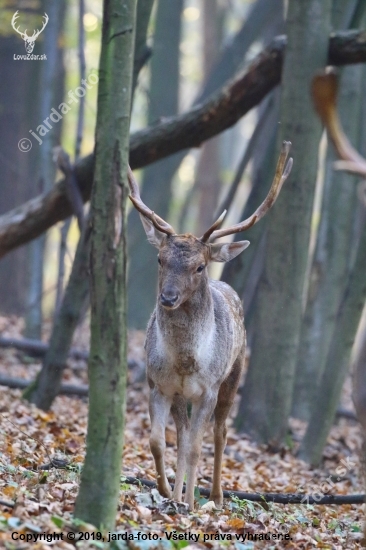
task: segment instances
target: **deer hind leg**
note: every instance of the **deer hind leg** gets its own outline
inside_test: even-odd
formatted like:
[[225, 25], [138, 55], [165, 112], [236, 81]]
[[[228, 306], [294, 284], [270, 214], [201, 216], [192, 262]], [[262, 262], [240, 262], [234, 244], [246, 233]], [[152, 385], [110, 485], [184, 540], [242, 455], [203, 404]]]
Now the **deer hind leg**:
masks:
[[214, 433], [214, 464], [213, 483], [210, 495], [210, 500], [213, 500], [218, 508], [221, 508], [223, 504], [223, 494], [221, 484], [221, 477], [223, 453], [226, 445], [226, 433], [227, 435], [226, 421], [233, 403], [240, 380], [244, 359], [242, 354], [236, 360], [229, 375], [220, 386], [217, 403], [214, 413], [215, 418]]
[[194, 509], [194, 488], [196, 480], [196, 471], [201, 452], [202, 440], [207, 425], [214, 411], [217, 399], [217, 394], [213, 393], [207, 394], [199, 401], [192, 403], [191, 425], [190, 430], [187, 457], [187, 472], [186, 495], [185, 502], [187, 502], [190, 509]]
[[157, 483], [158, 489], [161, 495], [166, 497], [171, 498], [171, 489], [166, 476], [165, 469], [164, 454], [166, 446], [165, 437], [165, 430], [172, 402], [172, 400], [161, 394], [156, 387], [153, 387], [150, 392], [149, 408], [151, 423], [150, 448], [154, 458], [157, 474]]
[[174, 397], [173, 404], [171, 410], [172, 415], [176, 425], [177, 433], [177, 464], [175, 484], [174, 483], [173, 499], [177, 501], [182, 501], [182, 492], [184, 477], [186, 469], [186, 456], [188, 448], [189, 428], [190, 424], [187, 412], [187, 403], [184, 397], [179, 395]]

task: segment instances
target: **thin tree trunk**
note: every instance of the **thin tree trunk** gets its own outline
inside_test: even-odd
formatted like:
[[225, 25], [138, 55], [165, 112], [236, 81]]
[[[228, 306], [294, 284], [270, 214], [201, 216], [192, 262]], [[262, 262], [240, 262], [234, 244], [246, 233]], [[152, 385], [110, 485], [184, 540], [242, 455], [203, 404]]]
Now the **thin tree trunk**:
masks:
[[[198, 187], [199, 199], [199, 213], [197, 223], [197, 234], [201, 236], [212, 223], [212, 219], [217, 206], [217, 201], [220, 191], [221, 183], [220, 164], [220, 135], [214, 138], [205, 142], [201, 147], [196, 173], [196, 181], [195, 185]], [[206, 81], [209, 76], [220, 49], [222, 31], [219, 19], [220, 14], [217, 0], [202, 0], [203, 36], [203, 68], [204, 80]]]
[[292, 141], [293, 145], [291, 153], [294, 158], [294, 167], [275, 207], [268, 217], [267, 247], [264, 270], [259, 285], [255, 321], [255, 330], [249, 368], [243, 391], [241, 407], [242, 417], [237, 422], [241, 430], [251, 433], [257, 440], [279, 445], [285, 435], [292, 401], [293, 381], [301, 323], [302, 299], [310, 235], [310, 227], [317, 169], [318, 146], [321, 134], [321, 126], [313, 109], [309, 92], [311, 79], [318, 68], [326, 66], [328, 45], [326, 38], [329, 32], [331, 0], [289, 0], [287, 25], [288, 44], [284, 65], [282, 82], [281, 127], [280, 138]]
[[[25, 152], [19, 146], [21, 137], [28, 139], [29, 129], [39, 124], [38, 115], [34, 106], [35, 98], [39, 98], [39, 73], [43, 63], [31, 63], [27, 61], [14, 61], [13, 54], [25, 54], [24, 43], [19, 35], [13, 32], [9, 24], [9, 31], [0, 35], [0, 147], [1, 178], [0, 183], [0, 214], [2, 215], [26, 201], [39, 192], [34, 186], [30, 176], [33, 172], [36, 150]], [[28, 255], [27, 248], [24, 247], [11, 253], [8, 257], [1, 260], [0, 265], [0, 309], [2, 313], [24, 315], [26, 308], [26, 300]], [[27, 13], [21, 12], [21, 24], [36, 28], [42, 16], [42, 4], [28, 6]], [[5, 21], [5, 14], [8, 8], [7, 18], [9, 22], [15, 10], [21, 10], [20, 0], [10, 4], [2, 4], [2, 11]], [[41, 47], [38, 40], [35, 48]]]
[[[43, 138], [43, 142], [38, 151], [38, 169], [34, 175], [36, 186], [43, 192], [49, 191], [53, 184], [56, 170], [52, 157], [52, 149], [56, 142], [57, 134], [53, 129], [49, 130], [44, 122], [50, 115], [55, 99], [58, 68], [58, 43], [63, 24], [65, 5], [64, 1], [55, 2], [51, 0], [44, 0], [44, 10], [49, 16], [49, 21], [44, 31], [44, 44], [47, 57], [47, 63], [42, 63], [40, 81], [39, 123], [44, 125], [46, 132]], [[33, 242], [29, 248], [29, 277], [27, 303], [27, 312], [25, 318], [25, 335], [30, 338], [41, 338], [44, 256], [46, 241], [46, 236], [44, 235]], [[60, 132], [61, 120], [57, 128]]]
[[114, 528], [119, 492], [123, 436], [127, 361], [126, 330], [126, 212], [129, 129], [133, 72], [133, 58], [136, 0], [105, 0], [104, 5], [96, 136], [96, 159], [91, 204], [91, 344], [89, 367], [89, 407], [86, 457], [75, 507], [75, 516], [100, 528], [110, 529]]
[[[72, 219], [71, 217], [65, 221], [60, 232], [60, 239], [58, 259], [59, 263], [58, 268], [55, 309], [57, 314], [61, 305], [62, 296], [64, 291], [65, 261], [67, 250], [67, 239]], [[78, 47], [79, 69], [80, 78], [79, 82], [80, 86], [86, 75], [85, 44], [85, 34], [84, 23], [85, 5], [84, 0], [79, 0], [78, 29]], [[79, 105], [77, 123], [74, 162], [75, 164], [80, 158], [84, 122], [85, 102], [85, 94], [80, 98]]]
[[48, 349], [44, 358], [41, 370], [36, 379], [23, 393], [23, 397], [34, 403], [43, 410], [48, 410], [51, 406], [61, 387], [62, 375], [67, 362], [74, 332], [77, 326], [83, 306], [89, 299], [89, 242], [90, 228], [87, 222], [83, 232], [80, 237], [68, 283], [59, 310], [56, 314]]
[[[302, 325], [297, 361], [293, 408], [293, 415], [304, 420], [309, 420], [325, 364], [336, 321], [338, 309], [342, 298], [350, 269], [350, 252], [353, 240], [354, 213], [357, 202], [357, 177], [348, 174], [334, 171], [333, 164], [336, 157], [332, 148], [328, 154], [320, 225], [311, 274], [311, 280], [306, 308]], [[339, 110], [343, 125], [352, 143], [358, 143], [360, 128], [360, 99], [362, 92], [362, 66], [344, 68], [339, 99]]]
[[[276, 142], [279, 111], [279, 97], [278, 92], [275, 92], [269, 100], [268, 116], [258, 136], [254, 147], [253, 154], [256, 153], [257, 160], [256, 165], [256, 169], [252, 176], [252, 188], [247, 201], [239, 219], [244, 220], [262, 203], [266, 196], [270, 187], [275, 167], [276, 157]], [[255, 225], [249, 229], [245, 236], [250, 242], [250, 246], [244, 253], [239, 255], [233, 260], [225, 264], [222, 274], [221, 279], [226, 282], [236, 290], [241, 297], [243, 296], [254, 259], [256, 255], [258, 247], [266, 228], [266, 217], [262, 222]], [[239, 233], [234, 237], [234, 241], [238, 241], [243, 239], [243, 235]], [[244, 306], [248, 305], [244, 302]]]
[[132, 89], [133, 93], [136, 87], [139, 73], [151, 54], [151, 50], [147, 45], [146, 40], [147, 36], [147, 32], [154, 0], [138, 0], [137, 4], [136, 19], [135, 48], [133, 81]]
[[354, 267], [351, 274], [339, 309], [323, 375], [318, 390], [317, 397], [313, 404], [312, 412], [307, 430], [299, 451], [300, 458], [314, 465], [319, 464], [326, 441], [336, 413], [342, 388], [349, 364], [352, 348], [355, 338], [357, 329], [362, 313], [366, 297], [366, 225], [361, 236]]
[[[155, 123], [160, 117], [172, 115], [176, 115], [178, 111], [180, 39], [181, 31], [181, 13], [183, 6], [183, 0], [159, 0], [157, 9], [153, 51], [151, 62], [151, 72], [149, 114], [148, 113], [149, 124]], [[148, 266], [156, 262], [156, 254], [153, 248], [147, 243], [145, 234], [142, 229], [139, 217], [133, 208], [129, 216], [128, 226], [130, 263], [128, 275], [128, 289], [129, 301], [128, 318], [130, 326], [136, 328], [145, 328], [148, 319], [154, 307], [156, 294], [157, 272], [152, 276]], [[143, 178], [144, 199], [162, 218], [167, 218], [171, 195], [171, 179], [175, 171], [175, 156], [154, 163], [144, 171]]]

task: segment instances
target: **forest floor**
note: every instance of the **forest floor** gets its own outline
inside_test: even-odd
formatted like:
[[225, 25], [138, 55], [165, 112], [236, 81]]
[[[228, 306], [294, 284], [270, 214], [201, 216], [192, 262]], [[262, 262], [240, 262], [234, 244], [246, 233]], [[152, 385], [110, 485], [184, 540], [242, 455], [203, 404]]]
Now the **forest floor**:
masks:
[[[361, 548], [364, 505], [325, 506], [321, 505], [290, 505], [255, 503], [233, 497], [225, 500], [223, 510], [217, 511], [202, 497], [194, 513], [187, 513], [185, 506], [161, 499], [156, 490], [127, 484], [123, 475], [155, 480], [153, 461], [149, 448], [149, 425], [147, 389], [140, 366], [143, 359], [143, 332], [130, 334], [129, 357], [136, 360], [136, 368], [130, 370], [127, 394], [127, 411], [120, 495], [116, 531], [122, 539], [112, 545], [97, 538], [104, 536], [108, 540], [108, 533], [93, 533], [92, 527], [73, 520], [73, 511], [85, 450], [85, 438], [87, 426], [87, 400], [74, 397], [58, 396], [49, 412], [42, 411], [22, 399], [21, 391], [0, 386], [0, 548], [17, 549], [42, 549], [51, 546], [60, 549], [76, 548], [117, 548], [121, 549], [178, 548], [229, 548], [244, 550], [260, 548], [293, 550], [318, 548], [351, 550]], [[244, 435], [238, 435], [230, 425], [223, 465], [223, 489], [257, 492], [305, 493], [309, 495], [362, 493], [364, 485], [360, 464], [361, 440], [360, 427], [355, 421], [340, 419], [333, 427], [324, 451], [322, 468], [314, 469], [296, 458], [296, 450], [305, 425], [292, 420], [286, 446], [278, 453], [272, 453], [267, 447], [257, 445]], [[0, 373], [17, 378], [32, 378], [39, 369], [38, 363], [16, 350], [0, 349]], [[213, 436], [211, 427], [205, 437], [198, 473], [198, 486], [211, 487], [213, 452]], [[166, 458], [169, 476], [173, 479], [176, 455], [174, 427], [172, 421], [166, 429], [167, 443]], [[85, 365], [71, 360], [64, 376], [65, 381], [75, 384], [88, 383]], [[0, 318], [0, 335], [8, 337], [21, 337], [22, 321], [15, 318]], [[63, 532], [63, 542], [26, 542], [27, 534], [34, 541], [36, 536]], [[82, 327], [76, 332], [74, 346], [88, 350], [88, 330]], [[67, 469], [36, 470], [41, 466], [50, 463], [55, 457], [68, 462]], [[351, 409], [349, 387], [346, 383], [342, 405]], [[287, 534], [288, 541], [268, 541], [269, 534]], [[16, 504], [8, 508], [5, 502]], [[45, 340], [49, 331], [45, 328]]]

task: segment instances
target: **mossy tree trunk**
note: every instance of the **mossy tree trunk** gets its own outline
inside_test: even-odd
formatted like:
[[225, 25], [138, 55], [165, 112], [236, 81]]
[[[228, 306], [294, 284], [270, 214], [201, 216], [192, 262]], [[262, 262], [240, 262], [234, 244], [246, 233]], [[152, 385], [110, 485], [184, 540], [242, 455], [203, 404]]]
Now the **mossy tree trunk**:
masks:
[[104, 6], [101, 55], [100, 59], [95, 164], [91, 203], [91, 344], [89, 364], [89, 408], [86, 458], [81, 478], [81, 484], [75, 507], [75, 516], [99, 527], [110, 529], [114, 527], [119, 494], [124, 421], [126, 373], [127, 365], [126, 340], [126, 199], [128, 195], [126, 174], [128, 162], [130, 117], [136, 0], [104, 0]]
[[311, 220], [317, 169], [318, 146], [322, 130], [321, 125], [313, 109], [310, 96], [310, 83], [315, 71], [326, 66], [328, 49], [327, 38], [330, 26], [331, 0], [290, 0], [288, 6], [287, 30], [288, 42], [282, 78], [281, 119], [280, 139], [290, 140], [293, 144], [291, 155], [295, 158], [292, 172], [275, 206], [268, 216], [268, 230], [264, 268], [259, 284], [254, 317], [255, 327], [250, 364], [243, 391], [241, 407], [242, 417], [237, 419], [240, 429], [249, 432], [259, 441], [270, 442], [276, 446], [282, 441], [285, 434], [292, 401], [293, 383], [302, 316], [302, 300], [309, 246]]

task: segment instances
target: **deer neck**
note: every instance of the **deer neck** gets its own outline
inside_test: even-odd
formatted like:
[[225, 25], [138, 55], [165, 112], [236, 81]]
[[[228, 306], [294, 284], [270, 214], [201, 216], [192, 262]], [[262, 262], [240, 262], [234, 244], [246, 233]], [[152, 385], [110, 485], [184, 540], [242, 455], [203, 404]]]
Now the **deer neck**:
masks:
[[199, 346], [199, 341], [203, 338], [207, 338], [212, 332], [214, 328], [214, 313], [213, 300], [209, 284], [209, 280], [207, 275], [193, 294], [180, 306], [177, 309], [169, 310], [157, 303], [157, 320], [159, 329], [160, 337], [167, 345], [176, 349], [181, 348], [185, 350], [190, 347], [192, 348]]

